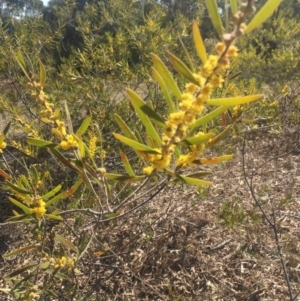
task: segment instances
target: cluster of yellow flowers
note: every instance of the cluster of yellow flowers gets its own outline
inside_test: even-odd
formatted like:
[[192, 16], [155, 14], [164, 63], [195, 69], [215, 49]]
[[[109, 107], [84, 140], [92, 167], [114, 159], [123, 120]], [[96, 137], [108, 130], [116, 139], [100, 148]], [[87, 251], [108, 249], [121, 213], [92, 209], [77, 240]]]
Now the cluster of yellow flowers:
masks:
[[56, 258], [58, 259], [51, 258], [50, 261], [52, 266], [56, 269], [67, 269], [68, 271], [72, 271], [71, 270], [74, 265], [74, 260], [70, 257], [63, 256], [60, 258]]
[[67, 150], [74, 147], [78, 147], [78, 143], [74, 137], [73, 135], [66, 135], [66, 140], [64, 140], [60, 143], [60, 147], [64, 150]]
[[[181, 96], [181, 100], [179, 104], [180, 110], [169, 115], [166, 123], [168, 127], [163, 133], [161, 149], [156, 149], [157, 153], [148, 155], [148, 160], [151, 166], [145, 167], [143, 171], [146, 175], [150, 175], [155, 170], [161, 170], [166, 168], [170, 164], [176, 145], [181, 141], [186, 138], [188, 127], [195, 121], [196, 117], [202, 113], [206, 100], [208, 100], [214, 87], [221, 87], [224, 80], [222, 75], [224, 70], [228, 69], [230, 64], [229, 58], [237, 55], [237, 48], [233, 45], [227, 44], [224, 42], [216, 43], [216, 51], [219, 55], [210, 55], [205, 63], [200, 69], [199, 73], [194, 74], [194, 77], [197, 83], [187, 83], [184, 91]], [[177, 166], [191, 165], [194, 160], [199, 156], [204, 149], [204, 144], [192, 146], [188, 154], [180, 156], [177, 162]], [[203, 133], [199, 131], [198, 135], [203, 135]]]
[[31, 212], [35, 214], [38, 219], [40, 219], [46, 212], [45, 203], [42, 199], [38, 199], [36, 202], [36, 204], [37, 206], [31, 209]]
[[66, 127], [64, 122], [58, 119], [58, 113], [53, 111], [54, 105], [48, 101], [48, 96], [44, 93], [43, 88], [40, 83], [37, 83], [36, 81], [32, 81], [27, 84], [35, 90], [31, 92], [31, 96], [35, 98], [38, 104], [44, 108], [40, 112], [40, 116], [44, 122], [51, 124], [55, 124], [51, 131], [61, 141], [60, 146], [63, 150], [67, 150], [74, 147], [78, 147], [78, 144], [76, 140], [73, 135], [67, 135]]
[[4, 141], [1, 141], [0, 144], [0, 154], [4, 153], [3, 152], [3, 149], [5, 149], [7, 145]]
[[93, 135], [92, 135], [89, 142], [89, 148], [90, 154], [93, 158], [94, 157], [96, 149], [97, 137]]

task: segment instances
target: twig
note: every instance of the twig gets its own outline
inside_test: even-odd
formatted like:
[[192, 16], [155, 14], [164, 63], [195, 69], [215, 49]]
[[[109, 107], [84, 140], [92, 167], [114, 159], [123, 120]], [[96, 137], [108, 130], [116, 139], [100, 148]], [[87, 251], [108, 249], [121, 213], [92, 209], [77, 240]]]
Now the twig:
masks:
[[272, 200], [271, 202], [273, 217], [273, 224], [272, 226], [275, 237], [276, 245], [278, 253], [279, 254], [281, 263], [284, 273], [285, 280], [288, 288], [289, 296], [291, 301], [293, 300], [293, 297], [290, 284], [289, 278], [284, 260], [283, 261], [283, 256], [280, 243], [279, 240], [278, 230], [276, 220], [275, 210], [274, 205]]
[[[287, 285], [289, 297], [290, 301], [291, 301], [295, 300], [292, 294], [290, 282], [285, 263], [283, 258], [281, 246], [280, 244], [278, 230], [276, 220], [275, 209], [273, 205], [273, 201], [271, 200], [272, 211], [273, 219], [273, 223], [271, 220], [267, 215], [263, 208], [261, 204], [258, 200], [255, 194], [253, 187], [253, 172], [251, 173], [250, 183], [246, 174], [245, 159], [245, 139], [243, 140], [242, 155], [242, 165], [244, 177], [246, 183], [250, 191], [252, 198], [255, 202], [264, 216], [267, 222], [272, 229], [274, 233], [277, 250], [283, 270], [284, 274], [285, 281]], [[265, 164], [263, 164], [258, 167], [260, 168]]]

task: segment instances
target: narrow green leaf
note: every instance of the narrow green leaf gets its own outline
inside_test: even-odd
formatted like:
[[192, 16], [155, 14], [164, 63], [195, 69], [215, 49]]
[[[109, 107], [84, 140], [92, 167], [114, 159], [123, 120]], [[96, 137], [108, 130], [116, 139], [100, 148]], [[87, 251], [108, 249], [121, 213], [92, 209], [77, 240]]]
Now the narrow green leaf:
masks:
[[146, 104], [142, 106], [141, 109], [150, 119], [150, 120], [158, 125], [164, 129], [168, 128], [167, 124], [166, 124], [164, 119], [150, 107]]
[[213, 133], [208, 133], [206, 134], [200, 135], [196, 135], [196, 136], [185, 139], [181, 141], [180, 141], [179, 145], [199, 145], [199, 144], [207, 142], [208, 140], [213, 138], [216, 135]]
[[45, 86], [46, 78], [46, 72], [45, 67], [39, 59], [40, 73], [40, 84], [42, 88]]
[[116, 217], [120, 215], [120, 212], [117, 211], [115, 212], [108, 213], [103, 215], [103, 219], [110, 219]]
[[58, 185], [50, 191], [42, 196], [40, 197], [44, 200], [46, 200], [50, 198], [55, 195], [55, 194], [61, 190], [62, 186], [60, 183], [59, 185]]
[[143, 151], [147, 153], [158, 154], [160, 153], [157, 151], [147, 146], [133, 140], [119, 134], [115, 133], [112, 134], [116, 137], [115, 138], [127, 145], [135, 149]]
[[10, 128], [11, 122], [9, 122], [5, 127], [3, 131], [4, 136], [7, 134]]
[[226, 126], [228, 127], [218, 135], [212, 139], [212, 140], [208, 142], [208, 146], [211, 147], [217, 143], [228, 134], [229, 131], [232, 127], [232, 125], [228, 125], [230, 126]]
[[196, 128], [200, 126], [202, 126], [206, 124], [220, 115], [228, 109], [228, 106], [221, 106], [211, 112], [203, 116], [197, 120], [192, 124], [189, 127], [192, 129]]
[[181, 92], [176, 83], [170, 72], [162, 61], [157, 55], [153, 54], [151, 54], [153, 62], [154, 62], [154, 66], [157, 71], [160, 75], [161, 77], [164, 81], [166, 85], [172, 92], [175, 97], [179, 100], [181, 100]]
[[[38, 265], [36, 264], [31, 264], [24, 266], [16, 270], [15, 270], [9, 274], [3, 277], [8, 280], [10, 278], [18, 275], [23, 273], [24, 272], [29, 270], [33, 267], [35, 267]], [[5, 256], [6, 255], [2, 256], [5, 257]]]
[[202, 179], [198, 179], [190, 177], [184, 176], [177, 174], [177, 178], [181, 181], [188, 184], [192, 185], [201, 186], [207, 186], [212, 185], [212, 182], [203, 180]]
[[210, 17], [212, 21], [213, 25], [221, 37], [223, 34], [223, 27], [221, 17], [219, 12], [218, 5], [216, 0], [206, 0], [207, 9], [208, 9]]
[[281, 4], [282, 0], [268, 0], [260, 10], [261, 11], [257, 12], [253, 18], [249, 23], [246, 29], [246, 33], [248, 33], [262, 24], [265, 20], [269, 18], [278, 7]]
[[234, 74], [229, 74], [227, 78], [228, 81], [232, 80], [239, 76], [242, 72], [240, 71], [238, 72], [237, 72]]
[[154, 139], [159, 143], [161, 142], [161, 139], [153, 125], [146, 114], [141, 110], [141, 107], [146, 105], [146, 104], [141, 98], [141, 97], [132, 90], [128, 88], [126, 90], [129, 96], [131, 103], [136, 111], [142, 123], [145, 127], [148, 135]]
[[23, 215], [14, 216], [5, 220], [5, 222], [9, 222], [20, 221], [26, 219], [32, 215], [30, 214], [21, 214]]
[[25, 212], [23, 213], [30, 214], [31, 214], [31, 209], [18, 201], [10, 197], [8, 199], [15, 205], [20, 208]]
[[63, 221], [63, 218], [61, 216], [50, 214], [45, 214], [45, 218], [46, 217], [49, 219], [58, 220], [59, 221]]
[[[66, 275], [60, 272], [56, 271], [53, 273], [52, 273], [54, 277], [58, 278], [59, 279], [65, 280], [69, 280], [69, 277]], [[47, 270], [46, 270], [45, 274], [46, 273], [49, 271], [49, 275], [50, 274], [50, 270]]]
[[53, 147], [57, 146], [57, 144], [52, 142], [42, 140], [33, 138], [27, 138], [27, 143], [34, 146], [41, 147]]
[[170, 111], [173, 112], [175, 111], [175, 107], [174, 103], [171, 98], [165, 83], [164, 81], [158, 72], [153, 66], [152, 69], [152, 73], [154, 78], [158, 83], [162, 91], [164, 97], [168, 105]]
[[78, 253], [78, 248], [68, 240], [62, 236], [57, 233], [55, 233], [55, 237], [57, 240], [58, 241], [67, 248], [72, 250], [77, 253]]
[[[114, 114], [115, 119], [124, 135], [128, 138], [132, 139], [133, 140], [137, 140], [135, 136], [125, 122], [118, 114]], [[138, 157], [142, 160], [143, 160], [142, 156], [140, 154], [137, 150], [134, 150]]]
[[135, 131], [135, 135], [137, 139], [137, 143], [138, 142], [142, 144], [144, 144], [144, 141], [141, 135], [137, 129]]
[[259, 99], [263, 97], [263, 95], [262, 94], [259, 94], [255, 95], [251, 95], [242, 97], [226, 98], [210, 99], [205, 102], [210, 105], [221, 106], [234, 106], [251, 102]]
[[33, 249], [37, 247], [36, 245], [28, 245], [30, 246], [26, 246], [13, 251], [14, 252], [7, 253], [2, 256], [5, 258], [6, 258], [20, 254], [29, 250]]
[[52, 205], [58, 201], [71, 196], [72, 195], [73, 195], [80, 186], [82, 183], [82, 179], [78, 179], [69, 190], [65, 191], [64, 191], [56, 196], [52, 199], [48, 201], [45, 205], [46, 208]]
[[231, 10], [233, 15], [237, 13], [238, 8], [237, 4], [237, 0], [230, 0], [230, 4]]
[[33, 193], [29, 191], [19, 187], [16, 185], [15, 185], [9, 181], [6, 181], [6, 185], [10, 187], [13, 190], [18, 193], [25, 194], [31, 194]]
[[108, 173], [105, 173], [104, 176], [106, 178], [112, 180], [128, 182], [139, 182], [145, 179], [147, 177], [145, 176], [133, 176], [135, 177], [124, 175]]
[[80, 137], [85, 133], [89, 126], [92, 120], [92, 117], [91, 116], [87, 116], [83, 121], [76, 133], [76, 136]]
[[195, 22], [193, 22], [193, 37], [195, 46], [199, 57], [203, 64], [205, 64], [207, 60], [206, 48], [205, 47], [200, 31], [197, 23]]
[[169, 56], [169, 60], [170, 60], [174, 68], [178, 73], [184, 77], [189, 81], [197, 85], [199, 85], [198, 81], [194, 78], [193, 74], [189, 68], [178, 58], [176, 56], [169, 52], [167, 52]]
[[30, 188], [31, 187], [31, 183], [30, 185], [29, 182], [27, 178], [27, 177], [24, 176], [26, 175], [21, 175], [20, 178], [22, 184], [26, 187]]
[[120, 153], [121, 159], [126, 170], [129, 176], [135, 176], [134, 172], [131, 166], [127, 156], [126, 155], [121, 145]]
[[49, 148], [49, 151], [61, 162], [66, 166], [80, 173], [80, 170], [77, 168], [65, 157], [55, 148], [51, 148], [53, 147]]
[[[78, 156], [80, 160], [84, 159], [85, 157], [85, 151], [87, 148], [82, 140], [78, 138], [77, 139], [75, 138], [78, 144]], [[74, 137], [76, 137], [75, 135]]]
[[206, 176], [210, 175], [213, 173], [206, 171], [199, 171], [201, 172], [197, 172], [185, 175], [185, 176], [193, 178], [202, 178]]
[[34, 183], [35, 187], [37, 187], [39, 179], [39, 175], [37, 170], [34, 165], [31, 165], [30, 169], [31, 171], [32, 177], [33, 175]]
[[69, 133], [73, 134], [74, 133], [72, 121], [70, 113], [67, 102], [68, 101], [64, 100], [64, 104], [66, 115], [66, 121], [69, 132]]
[[57, 299], [58, 301], [59, 296], [54, 292], [53, 291], [48, 289], [44, 289], [43, 291], [46, 296], [51, 296]]
[[189, 66], [192, 72], [194, 73], [195, 71], [195, 67], [192, 60], [190, 55], [181, 38], [179, 37], [181, 36], [178, 37], [182, 47], [183, 47], [185, 55], [186, 60], [189, 62]]
[[133, 140], [137, 140], [136, 139], [134, 135], [131, 131], [130, 129], [125, 122], [118, 114], [114, 114], [115, 119], [124, 135], [129, 138]]
[[31, 79], [28, 74], [26, 70], [25, 62], [22, 55], [21, 51], [18, 48], [17, 53], [15, 58], [17, 62], [21, 68], [28, 80], [31, 81]]

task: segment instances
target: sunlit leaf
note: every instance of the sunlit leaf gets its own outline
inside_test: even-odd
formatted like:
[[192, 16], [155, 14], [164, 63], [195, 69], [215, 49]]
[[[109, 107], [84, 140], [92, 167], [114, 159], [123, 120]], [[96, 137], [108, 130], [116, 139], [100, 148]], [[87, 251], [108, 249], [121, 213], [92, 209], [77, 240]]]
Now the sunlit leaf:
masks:
[[199, 186], [208, 186], [212, 185], [212, 182], [194, 178], [180, 175], [177, 174], [177, 178], [181, 181], [187, 184]]
[[17, 214], [19, 215], [8, 218], [5, 222], [9, 222], [20, 221], [26, 219], [32, 215], [30, 214], [21, 214], [23, 215]]
[[19, 187], [20, 186], [18, 186], [14, 184], [9, 181], [6, 181], [6, 185], [10, 187], [13, 190], [18, 193], [25, 194], [30, 194], [33, 193], [29, 191]]
[[166, 124], [164, 119], [157, 113], [151, 108], [146, 104], [142, 106], [141, 109], [150, 119], [151, 121], [155, 123], [161, 127], [165, 129], [168, 128], [167, 124]]
[[124, 175], [108, 173], [106, 173], [105, 172], [104, 177], [111, 180], [114, 180], [128, 182], [138, 182], [143, 180], [147, 177], [145, 176], [135, 176], [133, 177]]
[[76, 132], [76, 136], [80, 137], [85, 133], [89, 126], [92, 120], [92, 117], [91, 116], [87, 116], [83, 121], [79, 128]]
[[198, 81], [194, 78], [193, 74], [189, 68], [178, 58], [174, 55], [172, 53], [168, 52], [169, 58], [174, 68], [178, 73], [184, 77], [189, 81], [197, 85], [199, 85]]
[[204, 65], [206, 63], [207, 59], [206, 49], [198, 26], [199, 25], [195, 22], [193, 22], [193, 36], [194, 42], [198, 55]]
[[159, 152], [147, 146], [133, 140], [119, 134], [115, 133], [112, 134], [116, 137], [115, 138], [127, 145], [135, 149], [143, 151], [149, 153], [155, 154], [159, 154]]
[[145, 127], [148, 135], [160, 143], [161, 139], [149, 118], [141, 109], [141, 107], [146, 105], [146, 104], [141, 98], [141, 97], [132, 90], [128, 88], [126, 90], [129, 96], [130, 100], [142, 123]]
[[174, 112], [175, 110], [174, 102], [172, 100], [169, 93], [166, 85], [164, 81], [158, 72], [154, 67], [152, 67], [152, 71], [154, 79], [157, 81], [162, 91], [164, 98], [166, 101], [171, 112]]
[[210, 121], [214, 119], [220, 115], [228, 109], [228, 106], [220, 106], [220, 107], [207, 114], [203, 116], [197, 120], [192, 124], [189, 126], [191, 129], [196, 128], [203, 125], [207, 124]]
[[34, 146], [41, 147], [54, 147], [58, 145], [52, 142], [42, 140], [33, 138], [27, 138], [27, 143]]
[[117, 114], [114, 114], [115, 119], [124, 135], [129, 138], [133, 140], [137, 140], [136, 139], [134, 135], [123, 119]]
[[67, 248], [72, 250], [77, 253], [78, 253], [78, 248], [68, 240], [62, 236], [57, 233], [55, 233], [55, 238], [63, 245]]
[[261, 25], [265, 20], [269, 18], [278, 7], [281, 4], [282, 0], [268, 0], [264, 5], [255, 15], [248, 25], [247, 24], [246, 33], [252, 32], [251, 31]]
[[121, 159], [126, 170], [129, 176], [135, 176], [134, 172], [131, 166], [127, 156], [126, 155], [124, 151], [121, 146], [120, 154], [121, 158]]
[[34, 183], [35, 187], [37, 187], [39, 179], [39, 175], [37, 170], [34, 165], [31, 165], [30, 169], [31, 171], [32, 177], [33, 175]]
[[238, 9], [237, 0], [230, 0], [230, 5], [233, 16], [237, 11]]
[[45, 218], [46, 217], [49, 219], [58, 220], [59, 221], [63, 221], [63, 218], [61, 216], [57, 215], [49, 214], [45, 214]]
[[10, 197], [8, 199], [15, 205], [24, 211], [24, 213], [29, 214], [31, 214], [31, 209], [18, 201]]
[[21, 51], [18, 48], [16, 56], [16, 60], [19, 65], [24, 73], [28, 80], [31, 81], [31, 79], [26, 70], [25, 62], [22, 55]]
[[47, 193], [40, 197], [44, 200], [46, 200], [50, 198], [55, 195], [55, 194], [61, 190], [62, 186], [61, 184], [58, 185], [53, 189]]
[[223, 33], [223, 29], [221, 17], [219, 11], [218, 5], [216, 0], [206, 0], [206, 3], [209, 14], [214, 27], [220, 35], [221, 37]]
[[259, 99], [263, 97], [263, 95], [262, 94], [259, 94], [255, 95], [251, 95], [242, 97], [226, 98], [210, 99], [206, 101], [208, 105], [223, 106], [234, 106], [251, 102]]
[[81, 161], [84, 157], [85, 159], [85, 153], [87, 152], [85, 152], [87, 148], [82, 140], [77, 138], [78, 139], [74, 138], [77, 140], [78, 146], [78, 156]]
[[202, 143], [206, 142], [210, 139], [214, 137], [216, 135], [213, 133], [207, 133], [202, 135], [196, 136], [182, 140], [179, 144], [182, 145], [198, 145]]
[[172, 92], [175, 97], [179, 100], [181, 100], [181, 92], [176, 83], [170, 72], [162, 61], [157, 55], [153, 54], [151, 54], [154, 65], [155, 68], [160, 75], [161, 77], [164, 81], [166, 85]]
[[79, 188], [82, 183], [82, 179], [78, 179], [69, 190], [65, 191], [64, 191], [56, 196], [52, 199], [48, 201], [45, 205], [46, 208], [52, 205], [58, 201], [66, 198], [69, 197], [75, 193], [78, 188]]

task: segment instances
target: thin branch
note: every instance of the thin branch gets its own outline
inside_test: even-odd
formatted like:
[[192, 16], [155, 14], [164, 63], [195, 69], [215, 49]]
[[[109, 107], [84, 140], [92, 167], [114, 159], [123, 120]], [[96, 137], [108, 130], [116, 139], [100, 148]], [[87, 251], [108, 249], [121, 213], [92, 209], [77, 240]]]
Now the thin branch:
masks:
[[272, 200], [271, 202], [273, 217], [273, 230], [275, 237], [276, 245], [278, 253], [280, 257], [281, 264], [283, 269], [285, 280], [288, 288], [289, 296], [290, 300], [293, 301], [293, 297], [290, 284], [289, 278], [283, 256], [279, 239], [278, 230], [276, 220], [275, 210], [274, 205]]

